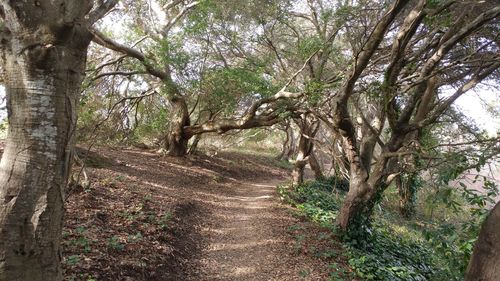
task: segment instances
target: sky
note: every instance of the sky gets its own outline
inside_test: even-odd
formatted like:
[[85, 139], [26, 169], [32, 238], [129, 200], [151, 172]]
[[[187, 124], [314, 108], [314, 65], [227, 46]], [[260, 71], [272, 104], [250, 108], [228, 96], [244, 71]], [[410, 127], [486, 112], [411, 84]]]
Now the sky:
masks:
[[500, 118], [492, 116], [485, 110], [483, 102], [486, 102], [496, 107], [497, 114], [500, 114], [500, 93], [479, 88], [480, 89], [473, 90], [466, 93], [455, 102], [455, 105], [463, 111], [465, 115], [470, 117], [477, 123], [478, 127], [487, 131], [490, 136], [494, 136], [500, 133]]

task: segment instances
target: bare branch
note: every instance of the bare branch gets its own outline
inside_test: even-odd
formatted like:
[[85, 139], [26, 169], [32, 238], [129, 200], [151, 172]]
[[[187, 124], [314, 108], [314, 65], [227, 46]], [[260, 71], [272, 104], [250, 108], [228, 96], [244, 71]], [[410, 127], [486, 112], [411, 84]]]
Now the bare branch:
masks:
[[90, 24], [91, 25], [92, 25], [102, 18], [110, 11], [116, 6], [119, 1], [120, 0], [107, 0], [99, 6], [90, 12], [88, 16], [88, 20]]
[[169, 73], [156, 68], [149, 62], [144, 54], [137, 50], [124, 45], [113, 40], [107, 37], [103, 34], [95, 29], [90, 30], [94, 36], [93, 41], [98, 44], [112, 50], [125, 54], [138, 60], [143, 64], [147, 72], [154, 76], [163, 80], [171, 80]]

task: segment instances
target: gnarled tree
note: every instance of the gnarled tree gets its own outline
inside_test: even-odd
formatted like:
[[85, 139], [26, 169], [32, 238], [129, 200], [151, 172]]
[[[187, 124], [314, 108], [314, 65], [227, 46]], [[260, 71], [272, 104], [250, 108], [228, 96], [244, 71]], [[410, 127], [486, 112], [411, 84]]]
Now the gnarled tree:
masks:
[[92, 24], [106, 14], [118, 1], [110, 0], [94, 8], [94, 1], [75, 1], [71, 0], [9, 1], [0, 1], [1, 33], [1, 61], [6, 90], [9, 128], [7, 142], [0, 164], [0, 280], [62, 280], [60, 242], [62, 225], [65, 188], [70, 167], [80, 86], [85, 68], [87, 49], [92, 37], [88, 29]]

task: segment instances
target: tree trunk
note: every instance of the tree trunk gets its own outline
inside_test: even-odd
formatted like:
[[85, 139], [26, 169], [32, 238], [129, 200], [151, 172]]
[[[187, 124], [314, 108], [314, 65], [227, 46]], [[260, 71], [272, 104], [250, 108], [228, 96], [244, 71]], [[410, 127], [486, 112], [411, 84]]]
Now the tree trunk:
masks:
[[408, 174], [404, 180], [401, 175], [398, 175], [395, 180], [396, 185], [400, 197], [399, 202], [399, 211], [402, 217], [406, 218], [410, 218], [414, 215], [415, 211], [415, 198], [416, 188], [412, 185], [414, 179], [410, 178], [415, 176], [410, 174], [409, 176]]
[[478, 239], [475, 244], [472, 256], [466, 272], [465, 281], [493, 281], [498, 280], [500, 273], [500, 203], [499, 201], [492, 210], [484, 222], [481, 228]]
[[391, 172], [398, 159], [384, 159], [379, 160], [373, 168], [371, 175], [367, 173], [366, 169], [362, 166], [360, 162], [351, 162], [350, 175], [349, 190], [345, 198], [337, 219], [337, 224], [342, 231], [357, 233], [364, 228], [369, 227], [370, 223], [370, 218], [372, 214], [374, 206], [378, 203], [382, 194], [388, 186], [387, 177], [387, 170]]
[[291, 127], [287, 130], [287, 134], [289, 135], [290, 140], [287, 152], [284, 157], [288, 160], [292, 159], [294, 154], [296, 153], [298, 149], [297, 146], [297, 139], [294, 133], [292, 126], [289, 126]]
[[288, 156], [288, 152], [290, 147], [290, 137], [289, 130], [290, 126], [288, 123], [285, 129], [286, 137], [284, 141], [282, 146], [282, 150], [278, 157], [275, 159], [280, 160], [290, 160], [286, 158]]
[[307, 163], [310, 152], [311, 146], [310, 142], [304, 135], [307, 129], [301, 131], [301, 136], [299, 141], [298, 152], [296, 160], [293, 167], [292, 176], [292, 185], [297, 186], [303, 183], [304, 179], [304, 170]]
[[319, 127], [319, 123], [313, 120], [308, 120], [307, 115], [303, 119], [299, 121], [300, 133], [300, 137], [298, 147], [298, 152], [297, 156], [292, 173], [292, 185], [295, 186], [300, 185], [304, 180], [304, 169], [306, 165], [313, 150], [313, 143], [312, 139], [315, 135]]
[[303, 153], [299, 151], [296, 161], [293, 168], [292, 175], [292, 186], [297, 186], [303, 183], [304, 179], [304, 171], [307, 160], [304, 160], [304, 155]]
[[[2, 67], [4, 71], [8, 113], [9, 128], [6, 148], [0, 163], [0, 280], [22, 280], [31, 281], [62, 280], [60, 242], [63, 218], [63, 206], [65, 189], [70, 169], [76, 121], [76, 111], [82, 78], [85, 69], [86, 49], [91, 40], [90, 33], [80, 26], [64, 26], [55, 35], [55, 19], [53, 29], [44, 26], [26, 30], [11, 22], [11, 32], [9, 40], [2, 40]], [[24, 16], [32, 11], [23, 10]], [[35, 21], [40, 19], [35, 17], [28, 20]]]
[[294, 153], [296, 148], [295, 149], [296, 144], [295, 139], [291, 125], [288, 125], [285, 131], [286, 133], [286, 138], [283, 144], [282, 152], [280, 154], [277, 158], [278, 160], [282, 160], [289, 161], [292, 157]]
[[342, 231], [347, 232], [353, 228], [358, 228], [365, 224], [365, 218], [369, 217], [371, 212], [370, 206], [370, 201], [373, 196], [372, 194], [373, 190], [361, 176], [351, 173], [350, 178], [349, 190], [345, 198], [338, 216], [337, 219], [337, 223]]
[[167, 145], [167, 154], [170, 156], [175, 156], [177, 157], [186, 155], [188, 151], [188, 144], [190, 137], [186, 135], [183, 128], [190, 125], [190, 119], [188, 110], [186, 102], [184, 98], [176, 96], [170, 99], [171, 108], [170, 129], [168, 134], [166, 143]]
[[198, 146], [200, 139], [201, 141], [202, 135], [203, 134], [200, 134], [196, 135], [190, 147], [189, 148], [188, 154], [192, 154], [196, 153]]
[[309, 164], [311, 168], [315, 175], [315, 179], [317, 180], [325, 178], [324, 177], [322, 170], [321, 164], [318, 161], [313, 151], [309, 156]]

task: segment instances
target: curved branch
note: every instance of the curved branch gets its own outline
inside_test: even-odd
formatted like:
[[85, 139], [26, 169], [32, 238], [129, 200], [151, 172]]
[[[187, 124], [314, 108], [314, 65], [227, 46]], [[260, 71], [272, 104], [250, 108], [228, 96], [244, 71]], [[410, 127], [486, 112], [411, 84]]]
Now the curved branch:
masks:
[[90, 12], [88, 16], [88, 20], [90, 24], [91, 25], [92, 25], [102, 18], [116, 6], [119, 1], [120, 0], [108, 0]]

